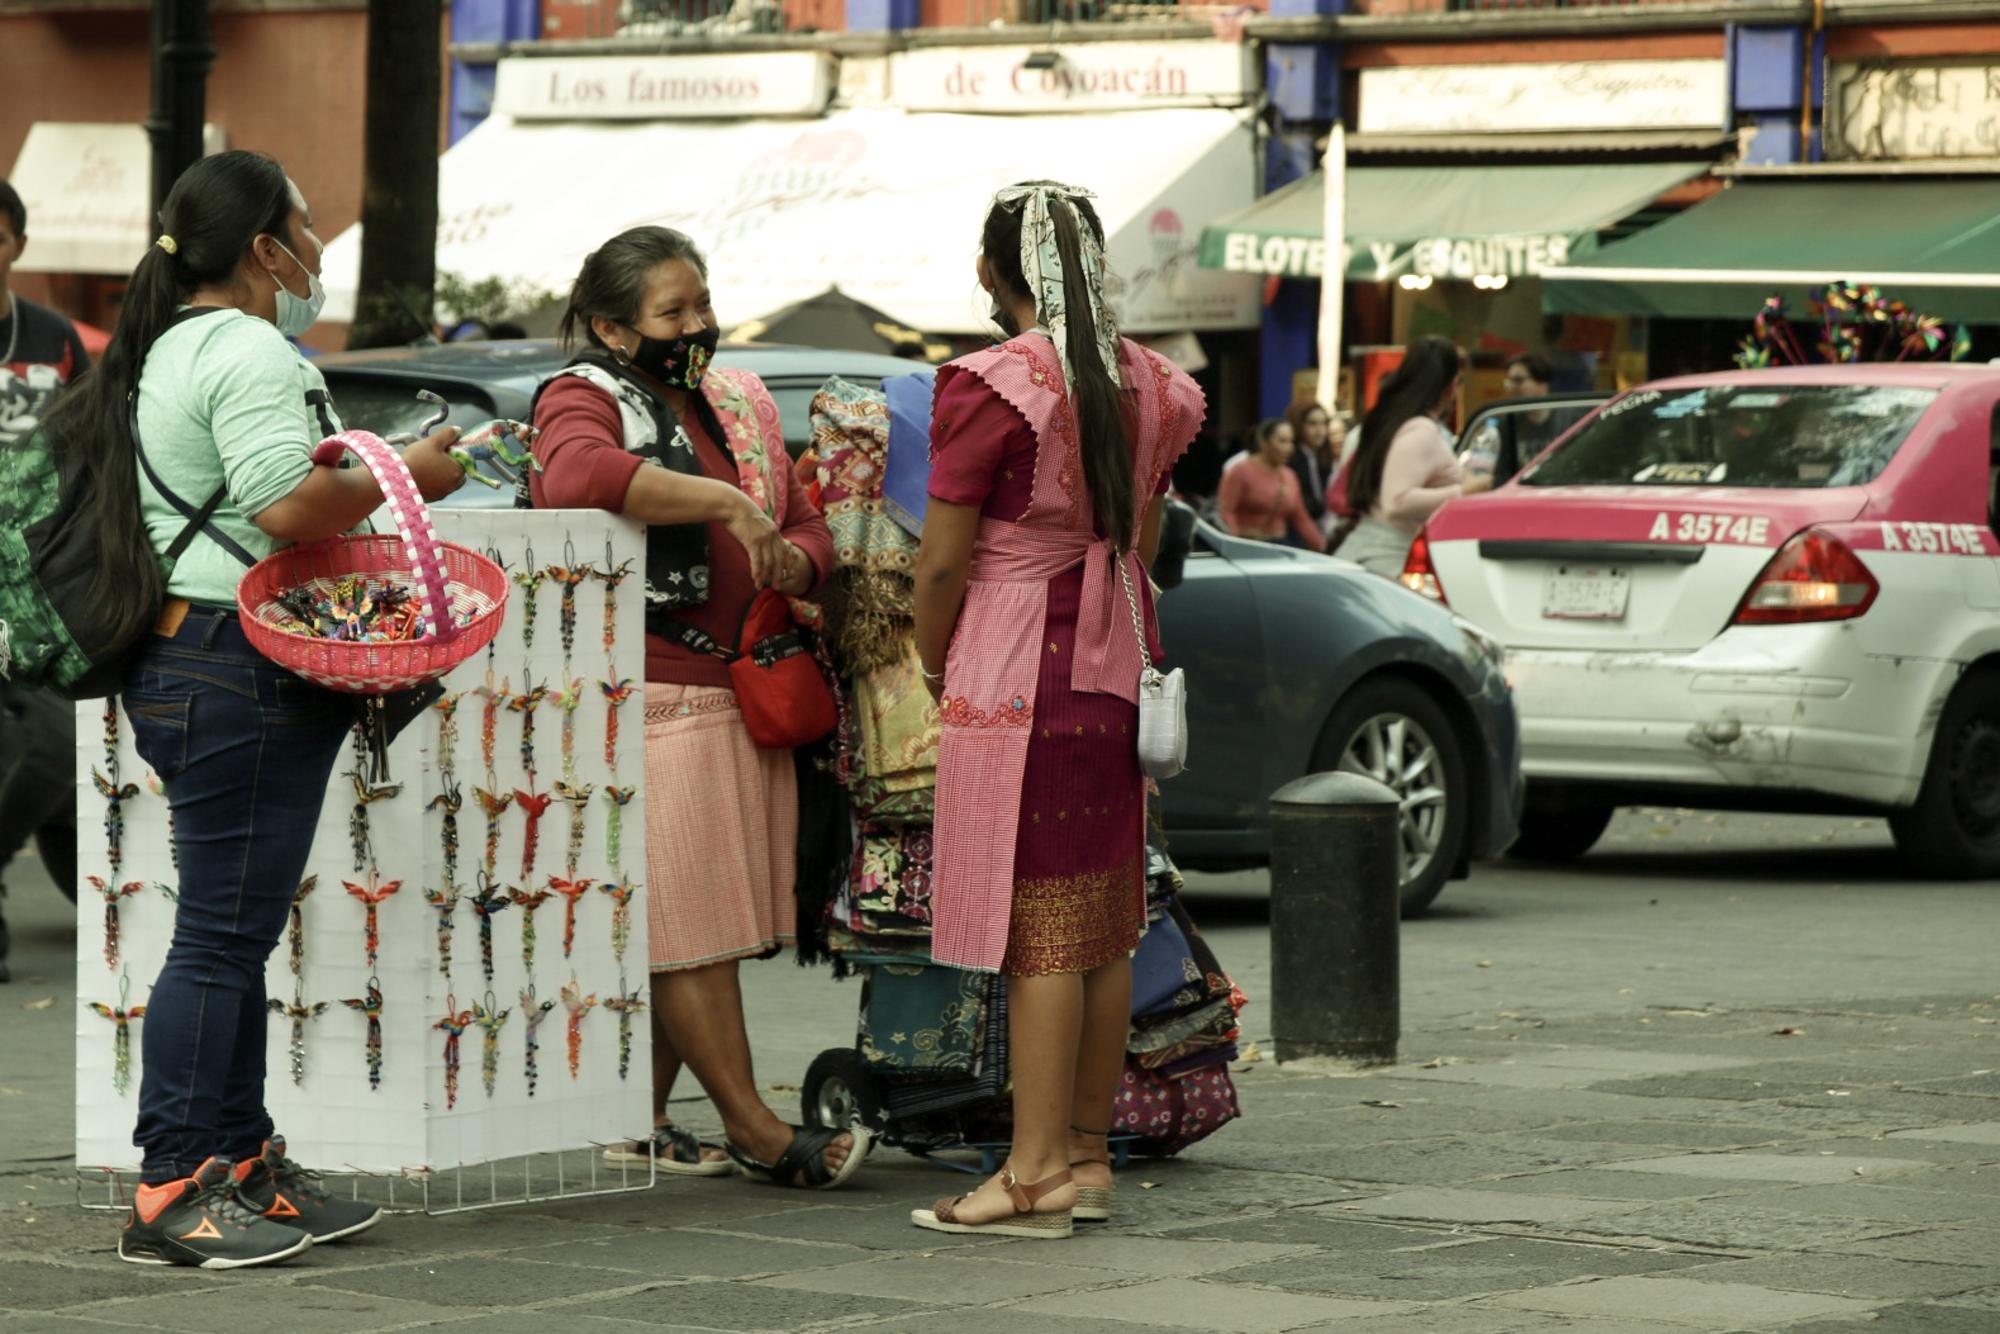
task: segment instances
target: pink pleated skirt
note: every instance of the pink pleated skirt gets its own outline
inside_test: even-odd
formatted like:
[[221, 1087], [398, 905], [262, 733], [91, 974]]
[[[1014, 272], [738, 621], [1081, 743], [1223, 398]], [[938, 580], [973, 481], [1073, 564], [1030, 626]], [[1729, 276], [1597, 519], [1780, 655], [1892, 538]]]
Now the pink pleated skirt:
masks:
[[723, 688], [647, 683], [645, 693], [647, 894], [651, 971], [667, 972], [768, 953], [795, 940], [794, 884], [797, 829], [797, 787], [791, 752], [757, 748], [746, 731], [734, 693]]

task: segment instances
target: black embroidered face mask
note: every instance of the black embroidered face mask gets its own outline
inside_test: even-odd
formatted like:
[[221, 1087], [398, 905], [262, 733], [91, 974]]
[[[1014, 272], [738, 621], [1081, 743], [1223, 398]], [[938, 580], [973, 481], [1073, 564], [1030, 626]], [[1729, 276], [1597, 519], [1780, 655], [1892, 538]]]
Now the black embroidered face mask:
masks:
[[695, 334], [664, 340], [642, 335], [636, 350], [629, 357], [629, 364], [669, 388], [693, 391], [700, 388], [719, 343], [719, 329], [708, 327]]

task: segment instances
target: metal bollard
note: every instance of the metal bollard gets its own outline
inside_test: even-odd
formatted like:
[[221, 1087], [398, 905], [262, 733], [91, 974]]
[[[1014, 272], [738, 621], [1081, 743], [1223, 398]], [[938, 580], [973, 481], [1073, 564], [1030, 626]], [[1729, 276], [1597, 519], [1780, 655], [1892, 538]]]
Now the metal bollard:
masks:
[[1305, 1057], [1331, 1058], [1360, 1067], [1394, 1063], [1400, 1031], [1399, 942], [1401, 860], [1397, 797], [1387, 786], [1360, 774], [1335, 772], [1309, 775], [1287, 784], [1271, 797], [1272, 835], [1270, 926], [1272, 962], [1272, 1008], [1275, 1057], [1280, 1063]]

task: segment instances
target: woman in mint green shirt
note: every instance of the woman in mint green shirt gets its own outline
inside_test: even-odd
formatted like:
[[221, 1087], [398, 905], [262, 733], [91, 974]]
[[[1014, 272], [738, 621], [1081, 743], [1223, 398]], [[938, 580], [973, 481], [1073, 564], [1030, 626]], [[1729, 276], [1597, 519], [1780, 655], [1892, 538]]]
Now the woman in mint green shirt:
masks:
[[[325, 297], [318, 274], [321, 250], [305, 200], [277, 162], [256, 153], [230, 152], [205, 158], [180, 177], [161, 210], [162, 235], [134, 270], [116, 331], [102, 361], [49, 411], [47, 429], [89, 485], [86, 520], [104, 534], [100, 594], [135, 631], [150, 625], [121, 696], [141, 755], [163, 781], [174, 820], [180, 875], [174, 936], [141, 1029], [144, 1061], [135, 1142], [143, 1151], [142, 1181], [119, 1246], [123, 1260], [227, 1269], [272, 1263], [373, 1226], [379, 1210], [332, 1197], [290, 1159], [263, 1103], [268, 1008], [263, 977], [306, 863], [334, 766], [353, 720], [350, 702], [267, 661], [245, 639], [234, 611], [238, 584], [249, 564], [289, 543], [329, 538], [351, 530], [383, 502], [370, 472], [314, 465], [313, 445], [340, 428], [319, 373], [287, 342], [311, 326]], [[445, 452], [457, 435], [449, 429], [408, 448], [404, 456], [426, 499], [438, 499], [464, 480]], [[116, 536], [142, 521], [157, 559], [218, 492], [212, 517], [164, 577], [158, 560], [122, 560]]]

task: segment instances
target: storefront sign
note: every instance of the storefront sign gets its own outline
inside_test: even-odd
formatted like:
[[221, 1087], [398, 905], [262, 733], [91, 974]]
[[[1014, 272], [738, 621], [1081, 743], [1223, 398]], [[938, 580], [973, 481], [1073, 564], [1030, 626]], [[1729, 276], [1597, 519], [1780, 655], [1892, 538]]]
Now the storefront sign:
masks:
[[1680, 59], [1366, 69], [1360, 75], [1359, 130], [1364, 133], [1496, 133], [1611, 129], [1630, 130], [1720, 128], [1726, 109], [1726, 68], [1721, 60]]
[[1889, 161], [2000, 157], [2000, 60], [1948, 65], [1903, 65], [1874, 62], [1834, 65], [1827, 95], [1826, 152], [1831, 159]]
[[1558, 234], [1470, 238], [1431, 238], [1417, 242], [1411, 253], [1411, 271], [1421, 276], [1467, 281], [1480, 276], [1526, 277], [1568, 263], [1571, 238]]
[[756, 55], [634, 57], [516, 58], [500, 61], [493, 109], [516, 120], [705, 119], [820, 115], [829, 103], [836, 76], [833, 58], [823, 53], [793, 52]]
[[1247, 45], [1209, 42], [1068, 43], [1058, 48], [1000, 47], [926, 49], [897, 54], [891, 61], [891, 92], [895, 103], [908, 111], [1028, 112], [1240, 105], [1253, 89]]
[[[1464, 281], [1487, 276], [1528, 277], [1568, 263], [1572, 238], [1559, 234], [1524, 236], [1424, 239], [1414, 243], [1374, 242], [1352, 248], [1345, 275], [1353, 281], [1386, 281], [1407, 274]], [[1322, 238], [1230, 232], [1225, 238], [1221, 268], [1227, 271], [1316, 280], [1324, 275], [1328, 247]]]

